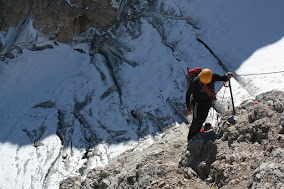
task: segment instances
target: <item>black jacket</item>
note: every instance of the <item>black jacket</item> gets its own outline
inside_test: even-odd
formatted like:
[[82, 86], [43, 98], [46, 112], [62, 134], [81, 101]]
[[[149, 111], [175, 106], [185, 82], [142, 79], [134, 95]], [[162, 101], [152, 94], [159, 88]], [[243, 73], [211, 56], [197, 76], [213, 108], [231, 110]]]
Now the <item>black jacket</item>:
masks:
[[[204, 91], [202, 87], [200, 81], [199, 83], [198, 77], [195, 77], [191, 82], [188, 88], [186, 95], [186, 103], [188, 110], [191, 106], [191, 103], [190, 96], [193, 95], [193, 101], [196, 102], [210, 102], [211, 97]], [[221, 76], [217, 74], [213, 74], [212, 81], [208, 84], [206, 85], [208, 86], [212, 89], [214, 90], [214, 87], [215, 81], [225, 81], [229, 79], [226, 75], [222, 76]]]

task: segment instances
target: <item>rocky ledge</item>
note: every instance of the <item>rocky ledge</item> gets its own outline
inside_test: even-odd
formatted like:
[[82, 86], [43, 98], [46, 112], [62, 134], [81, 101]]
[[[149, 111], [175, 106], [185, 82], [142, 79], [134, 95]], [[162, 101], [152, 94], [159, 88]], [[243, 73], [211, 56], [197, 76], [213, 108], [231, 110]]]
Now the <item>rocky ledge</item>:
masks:
[[245, 102], [236, 109], [236, 113], [234, 116], [230, 111], [223, 115], [218, 125], [212, 130], [205, 133], [200, 133], [188, 143], [186, 140], [189, 126], [184, 124], [172, 126], [166, 129], [162, 137], [154, 144], [150, 147], [141, 151], [128, 152], [111, 162], [107, 168], [97, 168], [89, 172], [84, 179], [81, 177], [71, 177], [64, 180], [60, 183], [60, 188], [174, 188], [208, 188], [212, 187], [221, 188], [274, 188], [279, 189], [284, 188], [284, 92], [272, 91], [257, 96], [253, 104], [251, 101]]

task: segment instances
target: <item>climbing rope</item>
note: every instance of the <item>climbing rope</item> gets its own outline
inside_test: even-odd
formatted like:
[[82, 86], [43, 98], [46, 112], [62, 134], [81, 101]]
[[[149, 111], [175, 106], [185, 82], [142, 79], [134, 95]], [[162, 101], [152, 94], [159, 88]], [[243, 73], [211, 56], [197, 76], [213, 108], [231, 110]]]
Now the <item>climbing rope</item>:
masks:
[[228, 83], [229, 80], [228, 80], [224, 82], [223, 83], [219, 89], [215, 92], [214, 96], [210, 98], [210, 100], [214, 99], [214, 98], [224, 85], [225, 88], [226, 86], [227, 88], [226, 83]]
[[278, 71], [276, 72], [270, 72], [262, 73], [248, 74], [237, 74], [235, 75], [242, 76], [246, 76], [259, 75], [273, 74], [280, 73], [284, 73], [284, 71]]
[[[224, 82], [226, 83], [223, 85], [221, 85], [225, 87], [223, 95], [221, 102], [222, 105], [223, 102], [225, 93], [228, 86], [228, 82]], [[226, 84], [227, 84], [227, 85], [226, 86]]]

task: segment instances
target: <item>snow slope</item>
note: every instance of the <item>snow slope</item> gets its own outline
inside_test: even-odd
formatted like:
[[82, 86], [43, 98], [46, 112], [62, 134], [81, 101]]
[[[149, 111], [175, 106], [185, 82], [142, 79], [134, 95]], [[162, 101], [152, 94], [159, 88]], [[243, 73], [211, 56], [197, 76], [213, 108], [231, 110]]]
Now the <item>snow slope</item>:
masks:
[[[224, 0], [214, 1], [207, 0], [203, 1], [175, 1], [183, 4], [182, 11], [185, 15], [190, 16], [198, 23], [198, 27], [201, 28], [199, 35], [218, 56], [223, 62], [228, 69], [233, 71], [240, 76], [239, 79], [243, 79], [246, 84], [246, 89], [253, 94], [258, 94], [275, 89], [284, 90], [283, 76], [283, 72], [278, 74], [270, 75], [263, 75], [241, 76], [243, 75], [284, 71], [283, 57], [284, 33], [284, 25], [282, 23], [284, 17], [282, 9], [284, 5], [284, 2], [280, 0], [270, 2], [263, 0], [259, 1], [257, 0], [247, 1], [243, 0], [239, 1], [228, 1]], [[171, 6], [167, 9], [175, 9], [175, 6]]]
[[[249, 76], [240, 76], [246, 74], [284, 70], [283, 57], [283, 26], [279, 24], [284, 15], [280, 8], [284, 3], [277, 1], [270, 3], [266, 1], [245, 1], [237, 2], [221, 0], [217, 2], [208, 1], [164, 0], [149, 5], [146, 0], [140, 2], [148, 13], [137, 21], [123, 21], [114, 34], [109, 31], [112, 38], [102, 45], [105, 54], [98, 52], [91, 53], [90, 43], [70, 44], [53, 44], [53, 48], [40, 51], [32, 51], [23, 43], [17, 44], [23, 48], [23, 54], [16, 54], [16, 58], [0, 61], [0, 125], [1, 129], [0, 138], [0, 179], [0, 188], [47, 188], [58, 188], [59, 181], [68, 176], [83, 175], [91, 168], [108, 165], [108, 160], [128, 150], [141, 150], [154, 142], [162, 133], [163, 128], [186, 121], [180, 112], [185, 113], [185, 101], [186, 83], [183, 71], [188, 66], [192, 68], [198, 66], [211, 69], [218, 74], [223, 74], [227, 71], [233, 71], [237, 78], [231, 80], [236, 106], [244, 100], [251, 99], [255, 94], [274, 89], [284, 90], [283, 73]], [[231, 108], [229, 90], [225, 88], [220, 91], [218, 97], [224, 107]], [[48, 42], [44, 38], [36, 39], [35, 30], [29, 24], [24, 31], [22, 39], [29, 35], [39, 44]], [[10, 38], [17, 28], [9, 30], [11, 33], [3, 34], [2, 41], [24, 41]], [[204, 44], [197, 40], [197, 35], [214, 52], [215, 57]], [[85, 53], [80, 53], [74, 49], [82, 49]], [[215, 86], [220, 87], [222, 82]]]

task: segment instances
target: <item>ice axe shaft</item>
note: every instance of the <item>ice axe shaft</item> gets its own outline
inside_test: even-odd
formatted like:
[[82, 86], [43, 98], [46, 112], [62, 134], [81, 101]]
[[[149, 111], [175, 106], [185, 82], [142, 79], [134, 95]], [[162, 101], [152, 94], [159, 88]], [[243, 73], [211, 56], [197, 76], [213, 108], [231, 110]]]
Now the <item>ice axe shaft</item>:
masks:
[[234, 100], [233, 101], [232, 89], [230, 79], [229, 80], [229, 86], [231, 98], [233, 110], [233, 116], [235, 113]]

